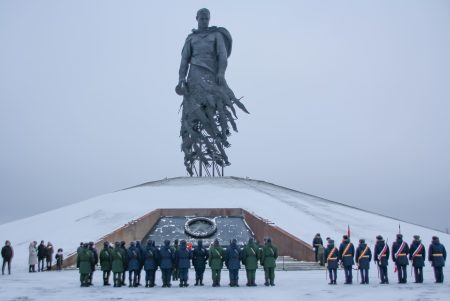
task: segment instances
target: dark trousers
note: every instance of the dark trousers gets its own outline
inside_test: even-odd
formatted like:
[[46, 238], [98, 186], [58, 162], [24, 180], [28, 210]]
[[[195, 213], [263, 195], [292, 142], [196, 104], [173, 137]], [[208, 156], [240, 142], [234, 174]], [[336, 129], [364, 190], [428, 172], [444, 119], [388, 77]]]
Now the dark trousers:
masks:
[[436, 283], [443, 283], [444, 277], [443, 271], [443, 267], [434, 267], [434, 271]]
[[52, 262], [52, 258], [50, 257], [51, 258], [46, 258], [46, 264], [47, 270], [51, 270]]
[[187, 283], [188, 279], [188, 275], [189, 269], [187, 268], [179, 268], [179, 278], [180, 282], [182, 282]]
[[129, 286], [137, 286], [137, 270], [129, 270]]
[[318, 249], [319, 248], [315, 247], [315, 252], [314, 250], [315, 254], [315, 262], [318, 262]]
[[328, 268], [328, 271], [330, 280], [330, 284], [336, 284], [337, 274], [337, 269], [335, 268]]
[[103, 277], [104, 285], [105, 285], [109, 284], [109, 280], [111, 272], [112, 271], [103, 271]]
[[161, 269], [162, 275], [162, 279], [163, 285], [168, 286], [170, 286], [171, 285], [172, 269]]
[[264, 268], [265, 274], [265, 284], [268, 284], [270, 280], [270, 283], [272, 285], [274, 285], [275, 273], [275, 268]]
[[379, 266], [380, 279], [382, 284], [386, 284], [389, 283], [388, 276], [388, 267], [386, 266]]
[[406, 283], [407, 281], [407, 266], [405, 265], [397, 265], [398, 281], [400, 283]]
[[369, 278], [368, 273], [369, 275], [369, 269], [363, 268], [364, 269], [360, 269], [361, 279], [361, 283], [364, 284], [369, 284]]
[[256, 269], [246, 269], [247, 281], [247, 285], [253, 285], [253, 286], [255, 285]]
[[80, 274], [80, 281], [82, 286], [88, 286], [89, 284], [89, 274]]
[[124, 274], [123, 272], [119, 273], [118, 272], [114, 272], [113, 275], [114, 286], [117, 287], [123, 286], [122, 285], [123, 281], [122, 280], [122, 275]]
[[423, 283], [423, 267], [414, 267], [414, 271], [415, 281], [417, 283]]
[[196, 284], [199, 280], [200, 283], [202, 283], [205, 270], [205, 267], [195, 267], [196, 280]]
[[89, 274], [89, 278], [88, 280], [89, 284], [92, 284], [93, 280], [94, 270], [95, 272], [95, 266], [92, 266], [92, 270]]
[[153, 287], [155, 284], [155, 279], [156, 269], [148, 269], [150, 270], [145, 270], [146, 274], [146, 282], [148, 282], [149, 286]]
[[120, 273], [121, 284], [124, 285], [125, 285], [126, 271], [127, 269], [124, 268], [124, 272]]
[[212, 275], [213, 285], [220, 285], [221, 273], [221, 269], [211, 269]]
[[2, 270], [2, 274], [4, 274], [5, 266], [7, 263], [8, 270], [8, 274], [11, 274], [11, 259], [7, 260], [3, 259]]
[[352, 266], [344, 266], [345, 279], [345, 283], [347, 284], [351, 284], [352, 282]]
[[35, 272], [35, 265], [29, 265], [29, 272]]
[[38, 259], [38, 272], [40, 271], [44, 271], [44, 266], [45, 258], [41, 258], [43, 259]]
[[179, 270], [178, 268], [174, 268], [172, 271], [172, 280], [179, 280]]
[[238, 285], [239, 273], [239, 269], [229, 269], [230, 286], [236, 286]]

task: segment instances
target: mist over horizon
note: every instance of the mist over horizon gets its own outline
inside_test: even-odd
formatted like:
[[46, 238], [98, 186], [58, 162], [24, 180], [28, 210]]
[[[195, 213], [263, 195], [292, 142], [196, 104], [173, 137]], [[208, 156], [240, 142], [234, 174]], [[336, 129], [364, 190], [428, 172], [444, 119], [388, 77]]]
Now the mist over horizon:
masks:
[[173, 90], [177, 83], [181, 49], [186, 37], [196, 25], [195, 15], [198, 8], [207, 7], [211, 12], [211, 25], [226, 26], [233, 38], [233, 51], [229, 59], [226, 79], [237, 96], [241, 98], [251, 115], [238, 112], [238, 133], [232, 133], [228, 153], [232, 166], [225, 168], [225, 175], [261, 180], [362, 209], [447, 232], [450, 227], [448, 215], [450, 208], [450, 119], [447, 114], [450, 110], [450, 1], [311, 1], [255, 2], [167, 1], [163, 3], [144, 1], [6, 1], [0, 2], [0, 204], [0, 224], [143, 183], [169, 177], [186, 176], [179, 136], [181, 99]]

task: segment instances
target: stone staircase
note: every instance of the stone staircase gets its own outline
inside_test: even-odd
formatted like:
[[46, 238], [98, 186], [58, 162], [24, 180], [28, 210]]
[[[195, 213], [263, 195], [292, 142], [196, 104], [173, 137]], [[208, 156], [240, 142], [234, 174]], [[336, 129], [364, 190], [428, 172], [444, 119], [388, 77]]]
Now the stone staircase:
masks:
[[[280, 271], [284, 270], [285, 271], [296, 271], [317, 270], [324, 270], [325, 268], [324, 266], [320, 266], [320, 264], [316, 262], [313, 262], [299, 261], [289, 256], [279, 256], [276, 261], [277, 267], [276, 265], [276, 270]], [[262, 267], [259, 268], [262, 269]]]

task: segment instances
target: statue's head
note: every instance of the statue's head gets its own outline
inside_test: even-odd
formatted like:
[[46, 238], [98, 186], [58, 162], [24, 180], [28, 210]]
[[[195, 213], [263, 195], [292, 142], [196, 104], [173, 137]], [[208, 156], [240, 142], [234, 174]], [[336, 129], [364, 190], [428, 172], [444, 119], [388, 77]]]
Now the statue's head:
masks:
[[198, 10], [197, 14], [196, 19], [198, 23], [198, 29], [204, 29], [208, 28], [210, 19], [210, 12], [208, 9], [204, 8]]

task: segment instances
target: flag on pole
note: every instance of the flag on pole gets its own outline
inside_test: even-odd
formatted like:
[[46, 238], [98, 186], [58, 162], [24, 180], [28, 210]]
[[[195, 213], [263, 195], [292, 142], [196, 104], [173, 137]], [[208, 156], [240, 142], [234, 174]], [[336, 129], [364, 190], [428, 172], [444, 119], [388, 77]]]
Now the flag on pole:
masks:
[[350, 228], [348, 224], [348, 234], [347, 234], [350, 239]]

